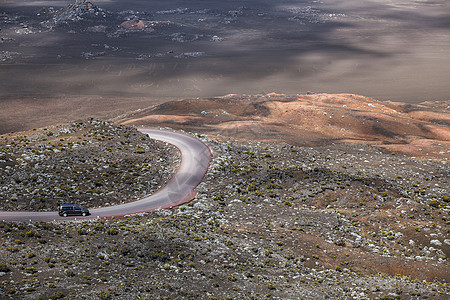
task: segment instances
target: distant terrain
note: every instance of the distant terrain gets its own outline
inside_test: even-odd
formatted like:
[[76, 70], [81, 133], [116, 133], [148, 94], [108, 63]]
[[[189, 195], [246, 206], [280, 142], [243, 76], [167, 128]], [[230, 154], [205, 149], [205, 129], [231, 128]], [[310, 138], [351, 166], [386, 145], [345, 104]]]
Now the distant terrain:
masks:
[[162, 97], [208, 97], [230, 93], [253, 94], [274, 92], [293, 93], [305, 93], [309, 91], [335, 93], [355, 93], [379, 99], [416, 103], [428, 100], [448, 100], [450, 89], [445, 79], [450, 77], [450, 3], [446, 0], [422, 1], [344, 0], [322, 1], [304, 0], [198, 1], [181, 0], [175, 1], [106, 0], [80, 1], [68, 0], [54, 1], [3, 0], [0, 6], [0, 104], [3, 97], [35, 97], [31, 103], [45, 103], [46, 96], [75, 95], [130, 98], [139, 97], [155, 98]]
[[415, 104], [396, 102], [385, 102], [362, 96], [349, 94], [327, 94], [289, 95], [272, 93], [264, 95], [229, 95], [221, 97], [201, 99], [191, 99], [169, 102], [133, 113], [120, 123], [141, 126], [168, 126], [174, 128], [206, 133], [220, 138], [257, 141], [287, 142], [295, 145], [312, 146], [338, 144], [369, 144], [394, 152], [399, 151], [415, 156], [422, 156], [448, 160], [450, 156], [450, 101], [430, 102]]

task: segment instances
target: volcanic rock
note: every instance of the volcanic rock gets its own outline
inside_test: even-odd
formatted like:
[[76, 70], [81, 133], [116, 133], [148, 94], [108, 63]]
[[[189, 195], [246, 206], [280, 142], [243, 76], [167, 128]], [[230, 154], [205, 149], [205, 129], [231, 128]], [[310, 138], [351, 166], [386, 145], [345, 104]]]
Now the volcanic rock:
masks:
[[120, 26], [125, 29], [130, 30], [145, 30], [146, 26], [146, 24], [141, 20], [136, 19], [132, 20], [124, 21]]

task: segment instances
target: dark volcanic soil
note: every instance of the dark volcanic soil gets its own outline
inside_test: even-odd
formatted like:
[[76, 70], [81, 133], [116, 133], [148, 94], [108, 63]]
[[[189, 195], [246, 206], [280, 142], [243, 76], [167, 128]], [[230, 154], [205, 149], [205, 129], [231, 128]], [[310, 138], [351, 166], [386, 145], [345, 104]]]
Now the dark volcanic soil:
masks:
[[[89, 117], [109, 118], [132, 110], [187, 97], [209, 97], [231, 93], [254, 94], [276, 91], [287, 93], [305, 93], [309, 91], [337, 93], [356, 93], [380, 99], [416, 103], [428, 100], [447, 100], [450, 92], [446, 79], [450, 77], [449, 1], [444, 0], [407, 2], [401, 0], [387, 1], [308, 1], [275, 1], [258, 0], [245, 2], [208, 0], [199, 2], [187, 1], [93, 1], [94, 6], [68, 7], [76, 1], [15, 1], [3, 0], [0, 9], [0, 133], [32, 129]], [[131, 21], [142, 25], [135, 27], [125, 25]]]
[[[337, 1], [284, 0], [280, 1], [256, 0], [243, 2], [210, 0], [204, 1], [92, 1], [96, 7], [73, 15], [66, 8], [74, 0], [54, 1], [3, 1], [0, 10], [0, 78], [1, 86], [0, 95], [38, 95], [42, 97], [58, 94], [110, 96], [167, 96], [176, 97], [213, 96], [232, 92], [252, 94], [279, 91], [290, 93], [312, 91], [336, 93], [341, 92], [357, 93], [385, 100], [416, 102], [428, 100], [447, 100], [450, 92], [446, 79], [450, 77], [449, 1], [444, 0], [407, 2], [403, 0]], [[142, 23], [140, 27], [125, 27], [123, 22], [132, 20]]]

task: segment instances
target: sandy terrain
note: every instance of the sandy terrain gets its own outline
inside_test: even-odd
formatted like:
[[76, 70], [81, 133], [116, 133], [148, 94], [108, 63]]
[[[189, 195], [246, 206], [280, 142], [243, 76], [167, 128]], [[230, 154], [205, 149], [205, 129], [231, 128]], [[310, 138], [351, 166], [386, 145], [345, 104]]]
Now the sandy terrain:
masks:
[[[111, 119], [129, 112], [135, 110], [168, 101], [168, 98], [151, 98], [141, 97], [123, 98], [115, 96], [106, 97], [100, 96], [91, 96], [56, 95], [44, 97], [37, 96], [17, 97], [6, 97], [1, 100], [2, 106], [0, 112], [0, 134], [23, 131], [61, 124], [90, 117], [106, 119]], [[171, 101], [175, 98], [169, 98]]]
[[399, 151], [414, 156], [426, 156], [449, 160], [450, 156], [450, 117], [449, 102], [423, 103], [414, 105], [396, 102], [383, 102], [357, 95], [339, 94], [287, 95], [279, 94], [269, 94], [254, 96], [230, 95], [222, 97], [203, 99], [192, 99], [166, 103], [146, 109], [127, 117], [123, 124], [170, 127], [208, 133], [210, 135], [233, 139], [261, 141], [283, 141], [299, 145], [360, 144], [371, 144], [395, 152]]

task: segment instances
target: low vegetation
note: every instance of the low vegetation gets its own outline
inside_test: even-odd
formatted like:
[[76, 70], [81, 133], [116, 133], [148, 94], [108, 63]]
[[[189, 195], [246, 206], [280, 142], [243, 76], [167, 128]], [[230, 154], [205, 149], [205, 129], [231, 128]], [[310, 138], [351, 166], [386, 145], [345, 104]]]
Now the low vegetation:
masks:
[[136, 199], [152, 193], [164, 184], [176, 169], [179, 157], [176, 148], [154, 140], [130, 127], [113, 125], [104, 121], [90, 119], [63, 126], [35, 130], [21, 135], [12, 134], [0, 136], [0, 210], [33, 210], [37, 211], [56, 210], [57, 205], [62, 202], [73, 202], [88, 207], [95, 207], [118, 204]]
[[[426, 298], [447, 299], [450, 293], [448, 285], [449, 227], [448, 201], [449, 171], [440, 161], [417, 159], [363, 145], [349, 146], [344, 145], [321, 148], [294, 147], [288, 144], [248, 143], [212, 140], [205, 136], [198, 135], [214, 149], [215, 157], [195, 199], [183, 206], [122, 219], [82, 221], [62, 223], [0, 223], [2, 272], [0, 294], [4, 298], [49, 298], [124, 299], [128, 298], [259, 299], [365, 298], [394, 299]], [[433, 200], [440, 201], [438, 206], [433, 205]]]

